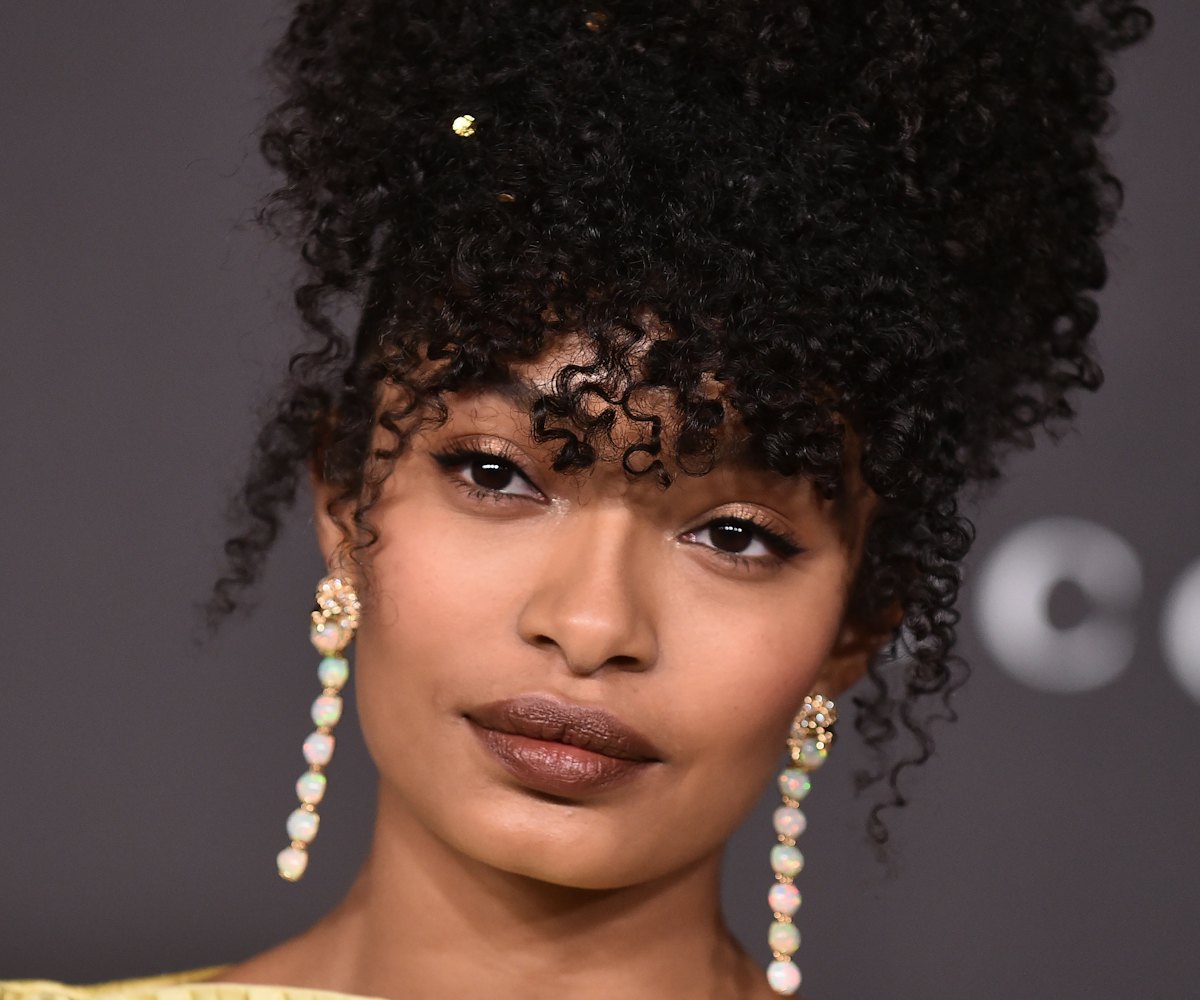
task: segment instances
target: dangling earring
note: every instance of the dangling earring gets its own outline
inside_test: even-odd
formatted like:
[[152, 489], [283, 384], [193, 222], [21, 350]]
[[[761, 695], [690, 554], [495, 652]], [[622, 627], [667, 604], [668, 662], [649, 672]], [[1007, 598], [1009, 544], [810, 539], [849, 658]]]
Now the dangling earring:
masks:
[[787, 744], [791, 764], [779, 774], [778, 783], [783, 802], [774, 812], [774, 828], [778, 836], [770, 855], [771, 866], [775, 874], [775, 883], [769, 891], [768, 901], [774, 916], [767, 936], [773, 959], [767, 969], [768, 984], [779, 994], [792, 995], [798, 991], [802, 974], [793, 957], [800, 944], [800, 934], [792, 919], [801, 904], [801, 896], [793, 881], [804, 867], [804, 857], [795, 845], [796, 838], [806, 830], [807, 820], [798, 805], [810, 791], [809, 773], [824, 763], [833, 738], [832, 727], [837, 717], [833, 702], [819, 693], [804, 698], [804, 703], [792, 723]]
[[287, 819], [287, 831], [291, 844], [277, 855], [277, 866], [280, 877], [292, 882], [299, 881], [308, 864], [308, 846], [316, 836], [320, 818], [315, 808], [324, 796], [327, 782], [324, 769], [332, 757], [335, 741], [331, 731], [341, 718], [343, 706], [341, 692], [349, 677], [349, 664], [343, 653], [352, 639], [360, 620], [361, 605], [352, 584], [337, 576], [328, 576], [321, 580], [316, 591], [316, 608], [311, 614], [310, 641], [323, 656], [318, 667], [318, 676], [323, 689], [312, 705], [311, 716], [315, 729], [303, 742], [303, 755], [309, 766], [295, 784], [300, 804]]

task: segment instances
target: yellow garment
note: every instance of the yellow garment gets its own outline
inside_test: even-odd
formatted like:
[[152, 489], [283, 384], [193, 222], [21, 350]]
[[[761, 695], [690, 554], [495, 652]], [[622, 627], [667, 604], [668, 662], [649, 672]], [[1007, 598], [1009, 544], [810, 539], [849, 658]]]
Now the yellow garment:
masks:
[[203, 981], [218, 975], [229, 966], [214, 966], [180, 973], [82, 986], [39, 980], [0, 981], [0, 1000], [364, 1000], [364, 998], [332, 991], [273, 986], [233, 984]]

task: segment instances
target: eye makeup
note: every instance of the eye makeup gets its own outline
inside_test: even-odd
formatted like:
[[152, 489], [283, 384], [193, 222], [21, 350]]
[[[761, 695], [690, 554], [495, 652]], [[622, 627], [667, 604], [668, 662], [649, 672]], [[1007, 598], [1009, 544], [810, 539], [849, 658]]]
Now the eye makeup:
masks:
[[[514, 499], [546, 500], [546, 496], [535, 484], [524, 468], [517, 449], [503, 439], [459, 440], [443, 449], [429, 453], [445, 476], [471, 498], [489, 502], [503, 502]], [[508, 487], [524, 483], [524, 492], [508, 493]]]
[[[525, 467], [525, 459], [519, 449], [502, 438], [463, 438], [429, 454], [444, 477], [472, 501], [484, 504], [508, 504], [532, 501], [544, 503], [548, 498]], [[681, 535], [680, 541], [702, 547], [730, 567], [747, 572], [775, 570], [805, 551], [795, 538], [756, 507], [743, 504], [731, 507]]]

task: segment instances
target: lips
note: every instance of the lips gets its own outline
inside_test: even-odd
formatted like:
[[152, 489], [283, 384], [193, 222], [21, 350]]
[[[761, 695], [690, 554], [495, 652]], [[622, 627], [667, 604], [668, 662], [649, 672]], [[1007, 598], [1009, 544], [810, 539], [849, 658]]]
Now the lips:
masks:
[[552, 795], [570, 797], [601, 791], [629, 780], [661, 760], [661, 753], [653, 743], [606, 710], [576, 705], [543, 696], [524, 696], [490, 703], [471, 710], [465, 714], [488, 751], [523, 786]]

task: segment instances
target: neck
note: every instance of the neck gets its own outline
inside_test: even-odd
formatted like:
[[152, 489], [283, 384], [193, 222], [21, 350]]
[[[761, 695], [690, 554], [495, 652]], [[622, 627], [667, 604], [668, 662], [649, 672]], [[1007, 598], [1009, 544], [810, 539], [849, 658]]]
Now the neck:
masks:
[[485, 995], [492, 1000], [608, 1000], [615, 995], [630, 1000], [726, 1000], [763, 995], [761, 974], [725, 929], [719, 907], [719, 855], [710, 857], [684, 870], [641, 885], [611, 890], [584, 890], [553, 885], [485, 866], [430, 835], [395, 796], [381, 794], [373, 842], [366, 862], [343, 903], [307, 932], [224, 976], [232, 981], [264, 981], [406, 1000]]

